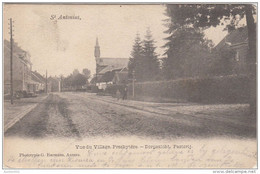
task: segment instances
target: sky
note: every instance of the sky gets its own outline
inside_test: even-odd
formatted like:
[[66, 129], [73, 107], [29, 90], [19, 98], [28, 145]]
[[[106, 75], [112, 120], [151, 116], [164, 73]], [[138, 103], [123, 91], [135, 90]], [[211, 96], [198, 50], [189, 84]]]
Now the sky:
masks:
[[[32, 69], [44, 74], [47, 70], [49, 76], [62, 75], [66, 76], [73, 72], [74, 69], [78, 69], [81, 72], [83, 68], [88, 68], [93, 76], [95, 72], [95, 65], [94, 48], [97, 36], [98, 38], [102, 57], [129, 58], [135, 38], [138, 32], [143, 40], [147, 27], [150, 28], [157, 47], [156, 51], [161, 58], [165, 48], [161, 47], [167, 42], [163, 39], [169, 36], [163, 32], [167, 29], [163, 24], [166, 24], [163, 20], [168, 18], [164, 15], [166, 6], [162, 5], [27, 5], [21, 4], [19, 5], [4, 5], [4, 38], [9, 40], [8, 29], [8, 19], [11, 18], [14, 20], [14, 41], [23, 49], [29, 52], [31, 56]], [[221, 30], [224, 28], [218, 28], [210, 28], [205, 32], [207, 37], [217, 43], [227, 34]], [[79, 16], [78, 19], [57, 19], [60, 15], [67, 16]], [[52, 19], [53, 15], [57, 15], [55, 19]]]

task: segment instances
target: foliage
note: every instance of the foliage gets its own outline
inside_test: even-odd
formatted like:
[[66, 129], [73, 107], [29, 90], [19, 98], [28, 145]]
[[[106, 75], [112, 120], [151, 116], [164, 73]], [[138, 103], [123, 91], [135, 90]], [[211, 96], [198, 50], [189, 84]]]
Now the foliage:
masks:
[[187, 26], [191, 26], [197, 28], [201, 27], [205, 29], [212, 26], [215, 27], [219, 25], [224, 25], [226, 21], [227, 23], [227, 29], [231, 30], [234, 29], [239, 19], [236, 17], [244, 18], [248, 6], [250, 6], [252, 11], [254, 15], [255, 13], [255, 9], [252, 5], [248, 4], [240, 5], [242, 4], [190, 4], [174, 5], [170, 4], [172, 5], [167, 5], [167, 9], [166, 13], [170, 18], [170, 20], [169, 31], [173, 32], [174, 31], [180, 27]]
[[167, 49], [166, 54], [168, 58], [164, 59], [163, 66], [164, 77], [167, 79], [173, 79], [185, 77], [200, 76], [207, 74], [208, 64], [211, 57], [209, 45], [210, 43], [209, 41], [204, 39], [204, 34], [199, 30], [192, 28], [188, 27], [188, 28], [183, 27], [175, 31], [171, 36], [167, 38], [169, 41], [165, 46]]
[[91, 75], [91, 71], [88, 69], [86, 68], [82, 70], [82, 74], [88, 79], [89, 79]]
[[154, 45], [155, 41], [152, 39], [152, 35], [150, 29], [148, 28], [146, 33], [145, 38], [143, 42], [143, 61], [145, 62], [143, 65], [144, 70], [143, 75], [143, 79], [140, 80], [154, 80], [157, 75], [158, 75], [159, 71], [159, 64], [157, 55], [155, 52], [156, 47]]
[[88, 79], [86, 76], [80, 73], [79, 72], [78, 70], [74, 70], [73, 72], [74, 73], [69, 75], [63, 79], [63, 86], [67, 88], [79, 88], [86, 84]]
[[78, 69], [74, 69], [73, 72], [73, 76], [77, 75], [78, 73], [79, 75], [79, 70]]
[[[224, 25], [224, 22], [226, 22], [226, 27], [229, 31], [234, 29], [238, 23], [240, 19], [246, 18], [246, 24], [248, 31], [248, 44], [249, 48], [248, 55], [246, 60], [247, 64], [248, 74], [251, 80], [250, 85], [250, 110], [255, 115], [256, 107], [256, 35], [256, 26], [253, 15], [256, 14], [256, 7], [251, 4], [197, 4], [183, 4], [181, 5], [167, 5], [166, 15], [170, 17], [167, 25], [168, 29], [167, 31], [171, 36], [178, 30], [185, 28], [193, 27], [199, 29], [204, 29], [212, 26], [215, 27], [219, 25]], [[168, 42], [171, 43], [171, 40]]]
[[215, 75], [229, 75], [233, 74], [233, 60], [234, 62], [236, 52], [234, 50], [224, 47], [219, 50], [215, 51], [212, 53], [214, 58], [211, 63], [210, 65], [210, 69], [209, 73]]
[[68, 87], [72, 86], [72, 76], [70, 73], [70, 75], [64, 78], [63, 81], [63, 87]]
[[80, 87], [86, 84], [87, 80], [87, 79], [84, 75], [79, 73], [79, 74], [76, 75], [72, 80], [72, 86]]
[[128, 67], [129, 67], [129, 77], [132, 78], [133, 71], [135, 71], [135, 77], [137, 81], [145, 81], [154, 80], [158, 74], [159, 72], [159, 64], [157, 55], [155, 52], [156, 47], [154, 45], [155, 41], [152, 39], [152, 35], [150, 30], [148, 29], [146, 33], [145, 38], [142, 42], [138, 34], [137, 34], [133, 48], [131, 54], [131, 56]]
[[[236, 25], [238, 25], [238, 21], [246, 17], [246, 20], [248, 31], [249, 50], [248, 61], [251, 64], [255, 64], [256, 61], [256, 25], [254, 21], [253, 15], [256, 14], [256, 7], [251, 4], [192, 4], [184, 4], [180, 5], [167, 5], [166, 15], [169, 17], [167, 25], [168, 29], [167, 32], [172, 36], [177, 30], [190, 27], [191, 28], [204, 29], [212, 26], [215, 27], [219, 25], [223, 25], [226, 24], [226, 29], [231, 30], [235, 29]], [[253, 65], [254, 67], [250, 69], [252, 74], [255, 74], [255, 65]]]
[[[207, 103], [244, 103], [248, 102], [249, 98], [249, 78], [245, 76], [227, 76], [219, 77], [215, 77], [195, 78], [187, 78], [174, 80], [164, 81], [143, 82], [139, 82], [135, 84], [135, 96], [142, 98], [164, 99], [172, 101], [180, 102], [184, 102], [186, 101], [190, 102]], [[132, 85], [130, 84], [128, 88], [129, 95], [132, 95]]]
[[[203, 29], [211, 27], [215, 27], [219, 25], [226, 25], [226, 29], [230, 31], [234, 29], [236, 25], [238, 25], [239, 20], [246, 16], [247, 22], [248, 31], [249, 39], [249, 44], [251, 55], [248, 57], [254, 57], [255, 53], [255, 37], [249, 35], [255, 35], [255, 25], [253, 24], [252, 15], [255, 14], [255, 9], [253, 5], [247, 4], [188, 4], [176, 5], [172, 4], [167, 6], [166, 15], [170, 18], [166, 20], [168, 29], [166, 32], [170, 34], [170, 37], [167, 38], [168, 42], [165, 46], [167, 50], [165, 54], [169, 57], [164, 64], [167, 67], [164, 70], [166, 78], [184, 77], [185, 71], [189, 66], [185, 67], [185, 59], [189, 57], [189, 53], [195, 57], [201, 56], [200, 55], [201, 48], [207, 48], [203, 51], [207, 56], [208, 52], [204, 52], [212, 46], [212, 45], [209, 41], [205, 40], [203, 34]], [[218, 56], [214, 55], [216, 57], [209, 56], [210, 60], [215, 58], [219, 60], [213, 60], [216, 64], [220, 64], [216, 61], [220, 61], [229, 62], [229, 60], [223, 60], [227, 56], [222, 55]], [[191, 50], [192, 45], [199, 45], [202, 47], [198, 50]], [[170, 70], [172, 66], [174, 70]], [[202, 66], [197, 68], [203, 68]]]
[[135, 71], [135, 74], [142, 74], [142, 67], [140, 66], [142, 58], [143, 52], [142, 44], [139, 34], [137, 34], [135, 40], [132, 50], [131, 54], [131, 58], [129, 60], [128, 68], [129, 70], [128, 75], [129, 73], [129, 78], [133, 78], [133, 71]]

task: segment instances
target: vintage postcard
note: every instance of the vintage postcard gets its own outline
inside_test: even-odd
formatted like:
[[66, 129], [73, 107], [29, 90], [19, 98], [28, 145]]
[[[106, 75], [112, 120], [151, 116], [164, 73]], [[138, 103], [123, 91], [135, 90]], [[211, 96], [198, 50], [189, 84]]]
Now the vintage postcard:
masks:
[[244, 169], [248, 172], [255, 173], [257, 168], [256, 78], [257, 4], [188, 4], [150, 4], [40, 3], [3, 3], [3, 52], [2, 56], [3, 72], [3, 169], [89, 169], [93, 168], [136, 169], [144, 168], [169, 169]]

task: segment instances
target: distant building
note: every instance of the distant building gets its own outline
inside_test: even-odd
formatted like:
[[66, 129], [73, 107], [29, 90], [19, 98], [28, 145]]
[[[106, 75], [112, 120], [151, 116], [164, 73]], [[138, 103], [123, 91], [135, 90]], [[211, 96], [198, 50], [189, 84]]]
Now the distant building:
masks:
[[232, 63], [233, 67], [232, 72], [233, 70], [234, 74], [242, 74], [246, 73], [247, 65], [247, 58], [249, 46], [248, 45], [248, 32], [247, 27], [242, 27], [231, 32], [214, 48], [217, 50], [219, 50], [224, 47], [231, 49], [235, 51], [235, 55], [232, 59]]
[[114, 84], [127, 84], [128, 82], [128, 69], [126, 68], [121, 69], [120, 71], [116, 71], [114, 75], [113, 80], [112, 80]]
[[105, 89], [108, 84], [113, 84], [114, 81], [113, 81], [115, 74], [117, 74], [124, 69], [127, 69], [128, 64], [129, 60], [128, 58], [112, 58], [100, 57], [100, 47], [98, 41], [98, 39], [96, 39], [96, 43], [94, 55], [95, 55], [96, 63], [96, 73], [92, 82], [94, 81], [100, 90], [101, 89]]
[[33, 91], [37, 93], [40, 93], [45, 92], [46, 84], [46, 78], [44, 77], [36, 71], [32, 71], [31, 73], [32, 77], [31, 75], [33, 81], [35, 82], [34, 89]]
[[48, 80], [48, 92], [60, 92], [61, 90], [61, 86], [60, 79], [57, 77], [49, 77]]
[[[35, 87], [36, 83], [32, 80], [31, 75], [32, 64], [30, 60], [30, 54], [22, 49], [15, 43], [13, 45], [13, 90], [14, 92], [18, 91], [22, 91], [33, 92], [33, 91]], [[10, 75], [11, 71], [10, 70], [10, 42], [6, 40], [4, 40], [4, 94], [6, 94], [10, 93], [11, 76]]]

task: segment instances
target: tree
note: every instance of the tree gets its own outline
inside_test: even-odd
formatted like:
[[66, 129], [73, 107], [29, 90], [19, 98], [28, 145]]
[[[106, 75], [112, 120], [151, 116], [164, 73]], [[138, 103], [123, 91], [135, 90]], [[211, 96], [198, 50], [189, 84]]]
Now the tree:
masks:
[[133, 47], [128, 67], [129, 67], [129, 77], [132, 78], [133, 70], [135, 71], [135, 78], [139, 81], [146, 81], [153, 80], [158, 76], [159, 70], [159, 64], [158, 60], [157, 55], [155, 52], [156, 47], [154, 45], [155, 41], [152, 39], [152, 35], [150, 30], [148, 29], [146, 33], [145, 38], [142, 42], [138, 33], [137, 35], [133, 46]]
[[87, 80], [91, 77], [91, 71], [88, 69], [86, 68], [82, 70], [82, 74], [85, 76]]
[[207, 71], [207, 65], [209, 60], [210, 54], [210, 47], [209, 49], [210, 42], [204, 39], [204, 34], [199, 30], [194, 28], [188, 27], [181, 27], [168, 37], [169, 42], [165, 46], [167, 49], [166, 53], [167, 57], [163, 63], [163, 74], [166, 79], [173, 79], [187, 77], [198, 76], [205, 75]]
[[86, 84], [87, 80], [86, 76], [82, 74], [78, 73], [80, 74], [78, 74], [74, 77], [72, 79], [72, 86], [75, 87], [80, 88], [84, 85]]
[[142, 43], [139, 34], [137, 34], [135, 39], [131, 54], [131, 56], [129, 60], [128, 68], [129, 70], [128, 75], [129, 73], [129, 78], [133, 78], [133, 71], [135, 71], [136, 77], [136, 78], [141, 79], [142, 79], [143, 69], [141, 65], [142, 61], [143, 52]]
[[251, 80], [250, 85], [250, 105], [251, 111], [254, 115], [256, 111], [256, 26], [253, 15], [256, 13], [256, 8], [251, 4], [202, 4], [198, 5], [192, 4], [183, 4], [181, 5], [167, 5], [166, 15], [170, 17], [169, 22], [168, 28], [167, 32], [172, 35], [179, 29], [186, 27], [191, 27], [200, 29], [204, 29], [212, 26], [215, 27], [219, 25], [224, 25], [225, 20], [227, 23], [226, 28], [229, 30], [234, 30], [237, 23], [237, 16], [240, 16], [240, 20], [246, 16], [246, 25], [248, 29], [248, 41], [249, 49], [247, 61], [248, 67], [248, 73]]
[[213, 75], [230, 75], [234, 73], [232, 63], [235, 57], [236, 53], [234, 50], [224, 47], [222, 48], [219, 49], [221, 50], [215, 50], [212, 54], [214, 58], [211, 63], [210, 65], [210, 69], [209, 73]]
[[148, 28], [146, 32], [145, 38], [143, 42], [143, 64], [144, 72], [143, 76], [144, 80], [154, 80], [158, 76], [160, 68], [159, 67], [158, 57], [156, 53], [155, 52], [156, 47], [154, 45], [155, 41], [152, 39], [152, 35], [150, 29]]
[[87, 77], [86, 79], [85, 75], [79, 73], [74, 75], [72, 74], [68, 75], [65, 79], [64, 77], [63, 84], [63, 86], [70, 89], [75, 88], [79, 88], [86, 84], [87, 82]]
[[79, 74], [79, 70], [78, 69], [74, 69], [72, 75], [75, 76], [78, 74]]
[[173, 34], [177, 30], [184, 27], [190, 27], [204, 29], [212, 26], [215, 27], [219, 25], [224, 25], [225, 20], [227, 22], [226, 29], [233, 30], [237, 24], [237, 16], [240, 16], [240, 19], [244, 18], [245, 15], [246, 17], [248, 31], [249, 49], [249, 54], [248, 58], [249, 63], [253, 63], [255, 68], [256, 56], [256, 25], [254, 21], [253, 15], [255, 14], [255, 7], [250, 4], [243, 4], [245, 5], [237, 4], [203, 4], [199, 5], [191, 4], [193, 5], [187, 4], [181, 5], [167, 5], [166, 15], [170, 17], [170, 20], [168, 20], [168, 28], [167, 33]]
[[[88, 82], [88, 79], [90, 75], [90, 71], [87, 69], [83, 69], [82, 74], [76, 69], [74, 69], [72, 74], [71, 74], [66, 77], [62, 77], [62, 86], [71, 90], [71, 89], [80, 88]], [[86, 74], [83, 74], [84, 73]]]
[[71, 88], [72, 86], [72, 79], [73, 77], [71, 73], [69, 76], [68, 74], [68, 76], [64, 78], [63, 83], [63, 87], [67, 88]]
[[226, 26], [228, 30], [234, 30], [237, 23], [237, 16], [240, 16], [240, 19], [244, 18], [245, 15], [246, 17], [248, 31], [249, 43], [249, 48], [251, 56], [249, 56], [249, 59], [254, 59], [251, 61], [255, 62], [256, 48], [256, 25], [253, 16], [256, 12], [255, 6], [248, 4], [214, 4], [208, 5], [210, 4], [192, 5], [185, 4], [181, 5], [167, 5], [167, 14], [170, 18], [171, 21], [168, 32], [174, 32], [177, 28], [185, 26], [191, 26], [197, 28], [206, 28], [211, 26], [215, 27], [219, 25], [224, 25], [224, 21], [230, 22]]

